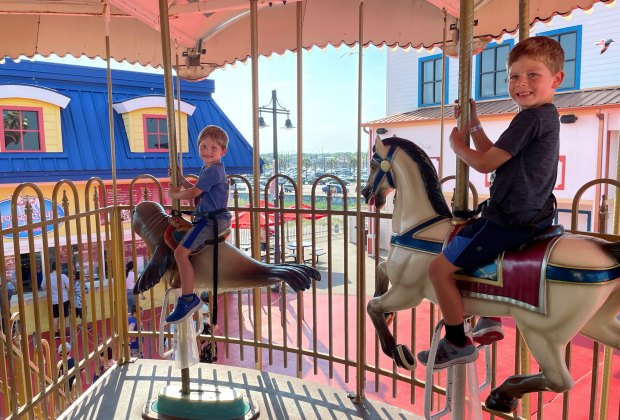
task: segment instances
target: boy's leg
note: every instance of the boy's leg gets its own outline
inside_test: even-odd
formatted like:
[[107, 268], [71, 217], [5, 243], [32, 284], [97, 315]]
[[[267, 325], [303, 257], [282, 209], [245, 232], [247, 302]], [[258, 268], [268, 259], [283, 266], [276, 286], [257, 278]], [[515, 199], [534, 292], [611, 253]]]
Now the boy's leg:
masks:
[[195, 275], [194, 270], [189, 257], [191, 251], [187, 248], [180, 244], [176, 249], [174, 254], [177, 265], [182, 286], [182, 295], [192, 294], [194, 289]]
[[173, 311], [166, 318], [166, 323], [177, 323], [186, 319], [199, 309], [201, 302], [200, 298], [193, 292], [195, 275], [194, 270], [189, 257], [191, 250], [180, 244], [175, 251], [175, 257], [182, 285], [182, 295], [178, 300]]
[[[463, 320], [463, 304], [462, 297], [455, 283], [453, 275], [459, 268], [451, 263], [442, 252], [430, 262], [428, 273], [432, 283], [441, 309], [445, 324], [446, 336], [439, 342], [434, 363], [434, 369], [442, 369], [460, 363], [468, 363], [477, 360], [477, 350], [465, 335]], [[430, 351], [419, 352], [418, 358], [422, 364], [427, 365]]]

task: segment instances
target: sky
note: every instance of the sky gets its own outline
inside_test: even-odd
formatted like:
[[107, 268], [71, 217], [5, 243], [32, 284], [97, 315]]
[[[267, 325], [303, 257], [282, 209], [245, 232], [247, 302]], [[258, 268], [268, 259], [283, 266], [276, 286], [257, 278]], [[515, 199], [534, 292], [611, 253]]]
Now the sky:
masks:
[[[304, 153], [321, 153], [357, 150], [357, 127], [358, 49], [346, 47], [336, 48], [330, 46], [323, 50], [317, 48], [303, 53], [303, 129]], [[215, 81], [214, 99], [231, 119], [248, 141], [252, 142], [252, 125], [251, 66], [249, 62], [216, 70], [208, 77]], [[291, 110], [292, 125], [297, 126], [297, 101], [296, 54], [288, 52], [282, 56], [274, 55], [269, 58], [263, 57], [259, 58], [259, 106], [269, 105], [272, 90], [276, 89], [279, 105]], [[386, 48], [369, 47], [363, 50], [362, 122], [384, 117], [386, 108]], [[297, 130], [278, 129], [278, 153], [297, 152]], [[260, 129], [260, 153], [271, 153], [273, 149], [273, 128]], [[268, 124], [272, 126], [272, 113], [262, 115]], [[278, 115], [278, 126], [283, 127], [286, 116]], [[363, 150], [367, 149], [363, 140]]]
[[[303, 128], [303, 153], [357, 152], [357, 127], [358, 49], [345, 46], [338, 48], [330, 46], [324, 49], [316, 47], [303, 53], [303, 109], [304, 113]], [[252, 108], [251, 65], [249, 60], [245, 63], [239, 62], [214, 71], [209, 76], [215, 83], [214, 99], [251, 145], [252, 143]], [[281, 56], [276, 54], [259, 58], [259, 106], [267, 105], [271, 102], [272, 90], [276, 90], [279, 104], [290, 111], [292, 124], [297, 128], [297, 63], [296, 54], [288, 52]], [[380, 48], [371, 46], [363, 50], [362, 122], [384, 117], [386, 108], [386, 47]], [[297, 130], [287, 130], [279, 128], [277, 137], [279, 153], [297, 153]], [[107, 66], [102, 59], [91, 60], [86, 57], [77, 58], [52, 56], [46, 59], [37, 56], [37, 60], [102, 67]], [[273, 152], [273, 128], [260, 129], [260, 154]], [[153, 71], [152, 67], [146, 68], [130, 64], [113, 62], [112, 69]], [[286, 116], [278, 114], [278, 126], [283, 128]], [[362, 150], [367, 151], [366, 133], [362, 133]], [[268, 124], [272, 126], [272, 113], [263, 115]]]

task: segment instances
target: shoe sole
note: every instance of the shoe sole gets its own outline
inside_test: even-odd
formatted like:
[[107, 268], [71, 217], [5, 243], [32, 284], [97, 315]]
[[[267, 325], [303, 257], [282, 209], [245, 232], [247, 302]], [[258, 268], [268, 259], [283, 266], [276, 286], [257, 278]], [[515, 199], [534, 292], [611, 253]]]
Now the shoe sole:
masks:
[[[465, 357], [449, 361], [442, 364], [434, 364], [433, 369], [434, 371], [441, 370], [456, 365], [461, 364], [465, 364], [473, 362], [477, 360], [478, 356], [478, 350], [477, 348], [472, 354]], [[427, 362], [421, 361], [418, 355], [418, 360], [423, 366], [427, 366]]]
[[504, 338], [504, 332], [500, 329], [486, 329], [478, 331], [472, 335], [475, 342], [482, 345], [489, 345]]
[[201, 306], [200, 303], [193, 308], [183, 317], [178, 320], [174, 321], [167, 321], [166, 319], [166, 324], [176, 324], [181, 322], [185, 320], [191, 316], [196, 312], [198, 311]]
[[445, 369], [455, 365], [464, 364], [475, 362], [478, 358], [478, 353], [477, 348], [472, 354], [466, 357], [461, 358], [457, 359], [441, 364], [435, 364], [433, 367], [433, 371], [436, 371]]

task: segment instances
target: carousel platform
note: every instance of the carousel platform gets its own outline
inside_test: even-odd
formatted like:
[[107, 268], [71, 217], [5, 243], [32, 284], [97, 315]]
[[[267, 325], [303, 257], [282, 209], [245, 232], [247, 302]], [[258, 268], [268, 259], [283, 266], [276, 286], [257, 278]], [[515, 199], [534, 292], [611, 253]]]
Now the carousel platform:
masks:
[[[233, 388], [254, 405], [253, 410], [263, 419], [421, 419], [423, 418], [393, 406], [367, 399], [358, 404], [349, 399], [346, 391], [279, 374], [249, 369], [200, 363], [190, 368], [191, 388], [201, 386], [219, 386]], [[181, 384], [181, 370], [176, 368], [173, 361], [139, 359], [130, 363], [110, 369], [81, 395], [59, 418], [64, 419], [141, 419], [145, 404], [157, 398], [160, 391], [165, 386]]]

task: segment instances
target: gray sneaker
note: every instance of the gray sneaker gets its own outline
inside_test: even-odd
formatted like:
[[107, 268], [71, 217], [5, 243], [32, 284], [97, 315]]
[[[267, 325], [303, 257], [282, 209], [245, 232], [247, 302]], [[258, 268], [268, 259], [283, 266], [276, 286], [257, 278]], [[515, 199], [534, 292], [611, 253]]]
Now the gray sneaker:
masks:
[[[439, 341], [433, 369], [436, 370], [447, 368], [454, 365], [473, 362], [477, 360], [478, 356], [477, 348], [473, 345], [469, 339], [467, 344], [463, 347], [459, 347], [451, 343], [444, 337]], [[426, 366], [429, 358], [430, 350], [426, 350], [418, 353], [418, 359], [422, 364]]]
[[504, 334], [501, 321], [498, 321], [494, 319], [485, 317], [480, 317], [477, 323], [472, 331], [472, 335], [475, 342], [484, 345], [489, 345], [504, 338]]

